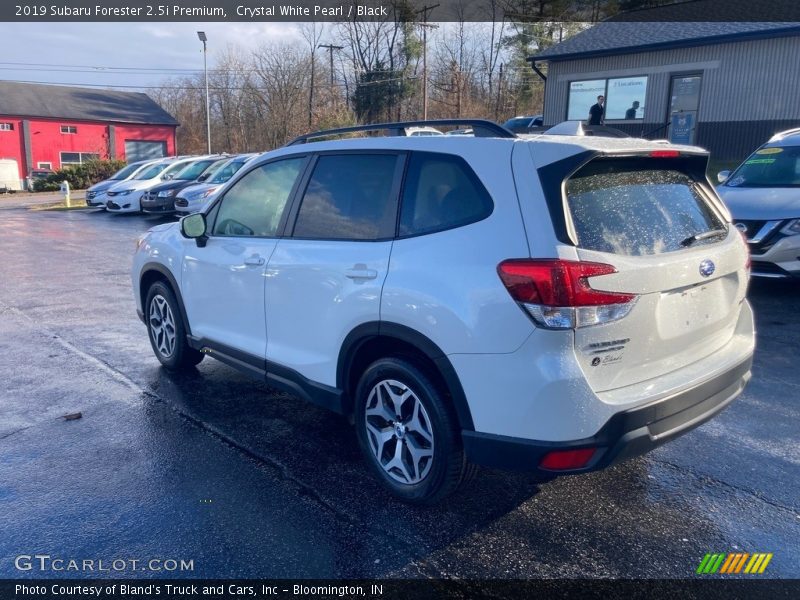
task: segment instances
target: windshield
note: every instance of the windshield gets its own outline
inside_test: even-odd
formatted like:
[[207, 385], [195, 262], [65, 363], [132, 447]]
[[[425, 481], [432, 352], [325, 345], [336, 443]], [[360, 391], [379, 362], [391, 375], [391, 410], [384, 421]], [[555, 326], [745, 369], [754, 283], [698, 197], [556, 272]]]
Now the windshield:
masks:
[[119, 181], [127, 178], [131, 175], [142, 166], [140, 163], [133, 163], [135, 164], [130, 164], [124, 167], [114, 174], [110, 179], [111, 180]]
[[174, 179], [174, 175], [180, 171], [187, 166], [187, 162], [181, 162], [179, 163], [174, 163], [170, 165], [164, 170], [162, 174], [162, 178], [164, 178], [171, 175]]
[[218, 160], [209, 166], [204, 172], [207, 176], [206, 181], [210, 180], [216, 176], [220, 171], [231, 159], [229, 158], [223, 158], [225, 159]]
[[208, 180], [208, 183], [218, 184], [227, 182], [245, 163], [245, 161], [230, 161], [218, 170], [211, 179]]
[[800, 187], [800, 146], [763, 147], [751, 155], [729, 178], [724, 185], [732, 187]]
[[208, 160], [203, 160], [191, 163], [185, 166], [177, 173], [173, 179], [180, 180], [193, 180], [200, 176], [209, 166], [215, 162], [212, 158]]
[[134, 178], [137, 180], [145, 180], [152, 179], [158, 176], [168, 165], [167, 163], [160, 163], [147, 168]]

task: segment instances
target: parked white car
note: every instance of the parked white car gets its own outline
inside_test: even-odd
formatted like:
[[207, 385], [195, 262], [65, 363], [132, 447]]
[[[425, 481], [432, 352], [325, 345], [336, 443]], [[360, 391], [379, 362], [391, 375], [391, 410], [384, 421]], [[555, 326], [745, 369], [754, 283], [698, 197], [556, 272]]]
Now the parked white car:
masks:
[[[140, 237], [131, 272], [135, 301], [157, 359], [168, 369], [192, 368], [208, 354], [273, 386], [352, 418], [359, 443], [371, 471], [396, 496], [410, 502], [433, 503], [454, 491], [470, 472], [469, 463], [534, 471], [543, 477], [596, 470], [647, 451], [686, 432], [716, 415], [736, 398], [749, 380], [754, 346], [753, 316], [745, 295], [749, 277], [746, 246], [705, 175], [708, 153], [696, 147], [655, 144], [646, 140], [564, 136], [523, 139], [491, 122], [470, 120], [475, 136], [379, 137], [312, 142], [340, 131], [318, 132], [251, 161], [228, 182], [204, 211], [154, 229]], [[391, 129], [383, 123], [363, 130]]]
[[752, 260], [752, 275], [756, 277], [775, 278], [800, 278], [800, 128], [778, 133], [746, 159], [733, 173], [724, 170], [717, 177], [722, 183], [716, 189], [731, 211], [735, 225], [747, 238]]
[[86, 192], [85, 199], [87, 206], [92, 207], [100, 207], [104, 208], [108, 199], [105, 193], [109, 188], [122, 181], [126, 181], [134, 177], [149, 165], [153, 164], [159, 160], [154, 160], [140, 161], [128, 164], [108, 179], [97, 183], [89, 187]]
[[186, 214], [201, 211], [213, 198], [215, 193], [225, 183], [232, 178], [235, 173], [249, 161], [256, 157], [258, 153], [250, 153], [236, 156], [218, 166], [203, 183], [188, 186], [179, 192], [175, 200], [174, 206], [177, 213]]
[[116, 213], [141, 212], [141, 195], [151, 187], [168, 180], [185, 166], [200, 157], [182, 157], [180, 158], [168, 158], [157, 161], [139, 172], [130, 179], [115, 184], [104, 192], [107, 198], [106, 207], [107, 211]]
[[406, 136], [413, 137], [441, 136], [444, 135], [441, 131], [433, 127], [427, 126], [412, 126], [405, 128], [405, 132]]

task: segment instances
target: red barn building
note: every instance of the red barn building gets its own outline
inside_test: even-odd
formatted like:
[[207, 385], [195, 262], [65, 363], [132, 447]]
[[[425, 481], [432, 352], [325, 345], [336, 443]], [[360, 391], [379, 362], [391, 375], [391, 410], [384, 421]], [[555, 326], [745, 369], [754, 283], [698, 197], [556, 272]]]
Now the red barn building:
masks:
[[176, 154], [176, 130], [178, 122], [146, 94], [84, 88], [0, 81], [0, 159], [14, 159], [18, 163], [20, 180], [24, 180], [36, 169], [58, 169], [64, 166], [78, 164], [94, 158], [111, 158], [134, 161]]

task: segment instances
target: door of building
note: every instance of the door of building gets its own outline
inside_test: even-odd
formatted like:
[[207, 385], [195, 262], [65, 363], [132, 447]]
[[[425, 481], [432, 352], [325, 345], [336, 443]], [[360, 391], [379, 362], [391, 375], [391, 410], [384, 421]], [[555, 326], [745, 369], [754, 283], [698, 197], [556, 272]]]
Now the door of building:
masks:
[[674, 143], [693, 145], [695, 142], [702, 76], [699, 73], [692, 75], [674, 75], [671, 79], [670, 109], [669, 116], [669, 140]]
[[167, 156], [167, 143], [164, 141], [152, 141], [130, 140], [125, 140], [125, 157], [128, 162], [135, 162], [145, 160], [161, 158]]

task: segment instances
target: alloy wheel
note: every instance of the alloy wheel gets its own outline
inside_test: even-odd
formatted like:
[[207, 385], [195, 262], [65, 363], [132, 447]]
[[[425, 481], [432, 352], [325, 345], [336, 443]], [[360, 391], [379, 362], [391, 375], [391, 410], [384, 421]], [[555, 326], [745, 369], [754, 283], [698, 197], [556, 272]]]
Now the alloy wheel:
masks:
[[163, 296], [156, 294], [152, 299], [150, 303], [149, 316], [149, 325], [155, 345], [159, 353], [165, 358], [169, 358], [175, 350], [176, 333], [175, 322], [173, 314], [168, 302]]
[[397, 380], [387, 379], [379, 382], [373, 387], [368, 396], [365, 414], [365, 425], [371, 450], [378, 463], [389, 476], [397, 482], [410, 485], [420, 483], [428, 474], [432, 465], [434, 453], [434, 441], [431, 421], [424, 406], [418, 397], [409, 387]]

